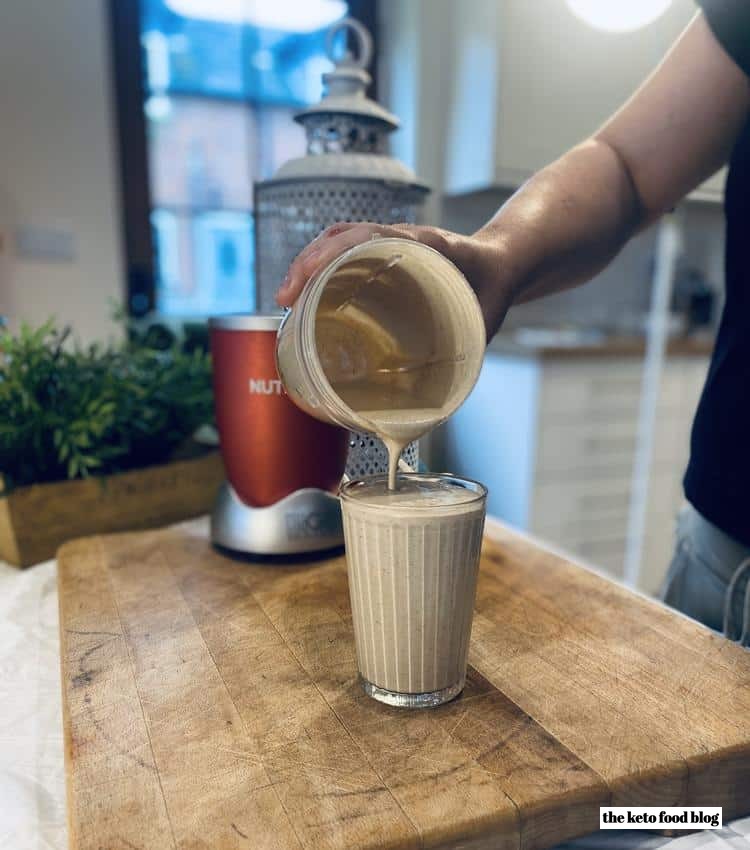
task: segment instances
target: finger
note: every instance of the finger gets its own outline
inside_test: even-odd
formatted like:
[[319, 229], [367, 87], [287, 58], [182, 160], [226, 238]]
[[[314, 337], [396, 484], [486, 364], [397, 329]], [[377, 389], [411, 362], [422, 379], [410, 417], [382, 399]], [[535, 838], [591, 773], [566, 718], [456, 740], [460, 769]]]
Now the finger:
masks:
[[299, 295], [308, 280], [342, 253], [352, 247], [368, 240], [375, 235], [382, 235], [383, 227], [372, 223], [361, 223], [357, 224], [337, 225], [324, 232], [315, 240], [295, 259], [290, 267], [284, 283], [275, 296], [277, 301], [281, 306], [291, 306]]
[[309, 259], [315, 257], [319, 252], [323, 241], [336, 236], [357, 225], [353, 223], [340, 222], [324, 230], [308, 244], [303, 249], [295, 258], [290, 265], [286, 275], [276, 294], [276, 301], [283, 306], [289, 305], [295, 300], [304, 284], [304, 279], [300, 284], [300, 279], [303, 275], [302, 268]]
[[[367, 240], [375, 235], [384, 236], [395, 236], [415, 238], [405, 231], [409, 230], [412, 226], [407, 224], [385, 225], [371, 222], [339, 222], [325, 229], [302, 250], [292, 263], [290, 267], [292, 278], [301, 269], [309, 275], [310, 270], [318, 267], [321, 254], [324, 248], [326, 257], [331, 257], [333, 252], [327, 248], [328, 244], [351, 246]], [[353, 230], [357, 231], [358, 236], [331, 243], [336, 237]]]

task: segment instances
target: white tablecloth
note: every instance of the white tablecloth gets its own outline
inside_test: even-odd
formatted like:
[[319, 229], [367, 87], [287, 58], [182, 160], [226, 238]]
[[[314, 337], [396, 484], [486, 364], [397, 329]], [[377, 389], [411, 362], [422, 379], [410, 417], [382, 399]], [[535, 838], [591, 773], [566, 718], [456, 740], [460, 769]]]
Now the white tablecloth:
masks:
[[4, 850], [64, 850], [67, 846], [65, 815], [65, 789], [59, 656], [58, 616], [55, 563], [47, 562], [23, 572], [0, 563], [0, 847]]
[[[5, 850], [65, 850], [67, 843], [59, 655], [58, 615], [55, 564], [51, 561], [21, 572], [0, 562], [0, 849]], [[750, 817], [734, 822], [722, 830], [701, 832], [670, 839], [635, 831], [612, 831], [600, 832], [561, 846], [569, 850], [652, 850], [656, 848], [681, 850], [750, 850], [750, 821]]]

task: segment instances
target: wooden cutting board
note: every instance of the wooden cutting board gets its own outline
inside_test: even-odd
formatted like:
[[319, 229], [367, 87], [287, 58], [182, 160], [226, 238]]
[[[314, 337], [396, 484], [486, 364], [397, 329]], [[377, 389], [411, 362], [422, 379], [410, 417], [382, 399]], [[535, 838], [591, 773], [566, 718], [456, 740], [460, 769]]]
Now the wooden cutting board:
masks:
[[725, 819], [750, 812], [750, 654], [688, 620], [635, 595], [502, 529], [484, 548], [467, 688], [459, 700], [435, 710], [411, 711], [388, 708], [365, 697], [358, 688], [344, 557], [287, 566], [234, 561], [210, 549], [203, 525], [86, 539], [66, 544], [58, 555], [70, 844], [76, 850], [286, 848], [543, 848], [598, 828], [599, 805], [723, 805]]

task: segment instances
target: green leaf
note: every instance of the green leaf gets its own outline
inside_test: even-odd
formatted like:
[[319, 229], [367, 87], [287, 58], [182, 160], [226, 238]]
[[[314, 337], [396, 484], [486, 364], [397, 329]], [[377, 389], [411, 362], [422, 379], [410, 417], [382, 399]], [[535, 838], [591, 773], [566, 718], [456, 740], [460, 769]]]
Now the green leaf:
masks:
[[[82, 349], [69, 339], [69, 329], [59, 329], [52, 319], [35, 329], [26, 324], [15, 334], [0, 328], [0, 475], [14, 486], [66, 477], [78, 477], [93, 473], [105, 475], [129, 468], [161, 462], [201, 424], [213, 422], [210, 357], [199, 349], [183, 352], [180, 340], [160, 331], [148, 334], [149, 321], [134, 323], [128, 341], [115, 344], [95, 344]], [[148, 337], [159, 344], [160, 351], [148, 347]]]

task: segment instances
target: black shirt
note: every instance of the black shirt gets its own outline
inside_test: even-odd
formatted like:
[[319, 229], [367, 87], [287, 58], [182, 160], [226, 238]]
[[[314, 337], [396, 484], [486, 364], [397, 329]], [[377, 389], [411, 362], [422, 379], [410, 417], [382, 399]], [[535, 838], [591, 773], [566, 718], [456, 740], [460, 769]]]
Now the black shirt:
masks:
[[[684, 481], [685, 495], [689, 502], [712, 523], [745, 545], [750, 546], [750, 135], [749, 121], [740, 134], [731, 156], [725, 191], [726, 242], [725, 273], [726, 298], [707, 379], [698, 407], [691, 434], [691, 455]], [[698, 0], [708, 22], [719, 42], [740, 68], [750, 77], [750, 0]]]

